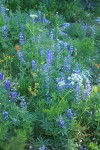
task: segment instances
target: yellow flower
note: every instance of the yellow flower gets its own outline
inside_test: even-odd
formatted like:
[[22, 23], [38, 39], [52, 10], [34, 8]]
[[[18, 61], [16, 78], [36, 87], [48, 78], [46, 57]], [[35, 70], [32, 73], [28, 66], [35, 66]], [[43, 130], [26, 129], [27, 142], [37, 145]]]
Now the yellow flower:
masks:
[[5, 61], [2, 59], [0, 59], [0, 63], [3, 62]]
[[10, 55], [5, 55], [4, 53], [4, 57], [3, 55], [4, 59], [9, 59], [10, 61], [11, 57]]
[[35, 87], [39, 86], [39, 83], [35, 83]]
[[43, 63], [45, 62], [41, 62], [41, 65], [45, 64]]
[[30, 92], [32, 92], [32, 89], [30, 85], [28, 88], [29, 93]]
[[96, 68], [99, 68], [100, 66], [100, 64], [95, 64]]
[[48, 14], [44, 14], [44, 17], [48, 16]]
[[38, 76], [37, 75], [36, 73], [32, 72], [31, 71], [31, 75], [34, 77]]

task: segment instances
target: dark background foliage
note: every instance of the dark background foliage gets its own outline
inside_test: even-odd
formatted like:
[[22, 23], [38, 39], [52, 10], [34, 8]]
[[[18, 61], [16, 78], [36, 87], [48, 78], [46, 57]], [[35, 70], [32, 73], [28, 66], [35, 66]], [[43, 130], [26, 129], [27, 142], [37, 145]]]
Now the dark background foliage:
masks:
[[[100, 7], [100, 1], [98, 0], [29, 0], [31, 1], [23, 0], [5, 0], [4, 2], [7, 7], [11, 10], [13, 11], [20, 10], [25, 11], [34, 9], [38, 10], [39, 9], [43, 11], [48, 14], [48, 17], [52, 15], [51, 14], [58, 12], [59, 12], [59, 14], [63, 15], [67, 21], [75, 22], [75, 21], [84, 19], [84, 17], [85, 11], [89, 11], [95, 14], [96, 15], [98, 15], [100, 12], [99, 5]], [[85, 16], [86, 18], [86, 15]]]

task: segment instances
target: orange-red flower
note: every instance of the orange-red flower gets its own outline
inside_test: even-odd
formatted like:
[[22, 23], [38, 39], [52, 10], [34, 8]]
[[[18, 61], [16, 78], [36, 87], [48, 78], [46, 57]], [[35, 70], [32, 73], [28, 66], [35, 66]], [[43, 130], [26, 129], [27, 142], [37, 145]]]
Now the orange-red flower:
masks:
[[98, 69], [100, 66], [99, 64], [95, 64], [95, 65]]
[[20, 46], [16, 45], [15, 48], [17, 52], [20, 50]]

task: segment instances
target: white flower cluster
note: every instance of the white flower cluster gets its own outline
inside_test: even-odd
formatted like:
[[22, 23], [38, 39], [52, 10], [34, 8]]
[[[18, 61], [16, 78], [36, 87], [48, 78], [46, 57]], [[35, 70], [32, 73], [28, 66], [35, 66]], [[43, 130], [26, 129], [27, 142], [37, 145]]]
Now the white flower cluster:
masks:
[[37, 18], [39, 17], [35, 14], [30, 14], [30, 17], [34, 20], [36, 18]]
[[68, 80], [72, 81], [71, 82], [71, 85], [74, 85], [75, 83], [79, 83], [79, 85], [82, 85], [83, 79], [81, 75], [76, 73], [73, 73], [69, 78], [68, 76]]
[[63, 80], [64, 81], [59, 81], [58, 84], [60, 86], [64, 86], [65, 85], [65, 81]]

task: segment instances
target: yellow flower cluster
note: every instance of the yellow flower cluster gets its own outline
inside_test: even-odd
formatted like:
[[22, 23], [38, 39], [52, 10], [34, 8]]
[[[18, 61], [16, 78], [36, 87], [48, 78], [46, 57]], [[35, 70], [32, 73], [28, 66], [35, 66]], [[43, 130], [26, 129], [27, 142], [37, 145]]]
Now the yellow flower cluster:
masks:
[[31, 75], [34, 77], [38, 76], [37, 75], [36, 73], [32, 72], [31, 71]]
[[49, 14], [44, 14], [44, 17], [47, 17], [48, 15]]
[[0, 59], [0, 62], [4, 62], [4, 60], [8, 60], [12, 61], [14, 58], [14, 56], [10, 57], [12, 56], [5, 54], [3, 55], [3, 59]]
[[28, 90], [32, 95], [37, 96], [38, 91], [37, 88], [39, 85], [38, 83], [35, 83], [34, 86], [33, 90], [31, 86], [28, 87]]
[[12, 61], [14, 58], [14, 56], [11, 57], [11, 56], [7, 54], [3, 54], [3, 59], [0, 59], [0, 63], [2, 63], [6, 60], [8, 60]]
[[3, 55], [4, 59], [9, 59], [10, 61], [11, 57], [12, 56], [5, 54]]
[[2, 59], [0, 59], [0, 63], [4, 62], [4, 60]]

